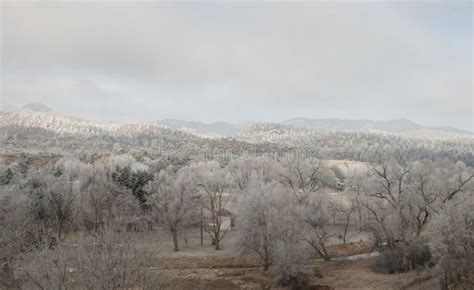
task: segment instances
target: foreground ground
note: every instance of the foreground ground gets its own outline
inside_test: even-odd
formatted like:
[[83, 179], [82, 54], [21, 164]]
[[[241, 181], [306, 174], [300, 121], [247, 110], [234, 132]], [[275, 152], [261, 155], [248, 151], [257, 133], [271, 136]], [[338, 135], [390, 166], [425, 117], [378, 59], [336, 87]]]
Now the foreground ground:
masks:
[[[187, 257], [175, 258], [167, 258], [165, 274], [170, 280], [169, 285], [174, 285], [178, 288], [189, 289], [273, 289], [271, 278], [268, 274], [244, 260], [233, 257], [214, 257], [204, 259]], [[434, 271], [405, 273], [400, 275], [378, 274], [373, 272], [372, 267], [374, 259], [363, 259], [359, 260], [340, 262], [336, 261], [324, 262], [318, 262], [307, 266], [310, 273], [314, 273], [310, 284], [316, 289], [334, 289], [439, 289], [439, 283]]]
[[[204, 235], [204, 244], [200, 245], [200, 233], [198, 229], [190, 233], [188, 248], [181, 239], [181, 248], [180, 252], [173, 252], [170, 235], [166, 230], [161, 229], [150, 232], [134, 233], [139, 248], [153, 254], [153, 266], [150, 271], [159, 278], [161, 288], [182, 289], [275, 289], [271, 275], [260, 268], [256, 259], [250, 255], [242, 255], [241, 250], [238, 246], [238, 232], [229, 232], [223, 241], [221, 251], [215, 251], [208, 236]], [[332, 261], [326, 262], [314, 257], [310, 249], [302, 247], [310, 260], [304, 265], [310, 276], [312, 289], [440, 289], [436, 269], [399, 274], [383, 274], [375, 273], [372, 268], [375, 258], [366, 255], [372, 248], [369, 242], [363, 239], [364, 235], [353, 235], [349, 245], [331, 245], [331, 252], [338, 257]], [[66, 242], [70, 246], [79, 247], [92, 241], [90, 236], [76, 234], [69, 237]], [[357, 259], [346, 258], [356, 255]], [[26, 259], [21, 263], [29, 263]]]

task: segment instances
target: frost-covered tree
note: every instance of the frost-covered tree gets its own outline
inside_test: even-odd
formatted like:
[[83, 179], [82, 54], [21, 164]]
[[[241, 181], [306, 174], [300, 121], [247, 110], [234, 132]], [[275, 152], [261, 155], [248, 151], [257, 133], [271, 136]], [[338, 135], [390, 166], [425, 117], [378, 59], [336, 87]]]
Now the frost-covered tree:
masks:
[[261, 260], [264, 270], [268, 269], [275, 259], [277, 244], [282, 231], [278, 231], [280, 221], [279, 214], [279, 210], [283, 205], [287, 204], [286, 195], [280, 184], [276, 183], [265, 183], [255, 179], [247, 187], [240, 199], [238, 207], [239, 222], [240, 244], [244, 251], [256, 254]]
[[386, 243], [388, 247], [396, 251], [403, 256], [407, 269], [413, 269], [416, 265], [416, 252], [426, 240], [422, 234], [433, 215], [437, 214], [442, 207], [464, 193], [471, 191], [471, 170], [460, 163], [423, 161], [415, 162], [405, 162], [394, 159], [387, 159], [373, 167], [373, 171], [367, 183], [367, 195], [362, 198], [365, 209], [370, 213], [369, 229], [374, 233], [379, 243]]
[[157, 213], [161, 222], [170, 230], [173, 239], [174, 251], [179, 251], [178, 238], [179, 232], [187, 225], [198, 219], [199, 197], [197, 189], [189, 174], [185, 169], [174, 172], [173, 167], [163, 170], [148, 183], [145, 189], [150, 194], [149, 201], [153, 210]]
[[185, 169], [189, 174], [193, 176], [193, 180], [200, 191], [202, 207], [208, 211], [206, 215], [208, 222], [207, 226], [205, 227], [212, 240], [216, 250], [220, 250], [220, 242], [228, 232], [228, 229], [224, 228], [224, 216], [229, 214], [227, 206], [231, 198], [230, 192], [229, 191], [231, 187], [231, 179], [227, 171], [220, 166], [218, 162], [212, 160], [212, 162], [193, 164]]
[[454, 199], [456, 196], [466, 192], [474, 192], [474, 169], [471, 167], [467, 167], [465, 163], [461, 161], [455, 163], [451, 162], [440, 162], [440, 166], [439, 168], [443, 171], [437, 176], [444, 177], [444, 181], [442, 189], [444, 192], [443, 196], [441, 197], [443, 202], [446, 203]]
[[316, 193], [320, 189], [321, 183], [320, 174], [321, 176], [322, 165], [321, 161], [315, 158], [306, 156], [300, 152], [296, 151], [288, 154], [280, 161], [281, 169], [279, 173], [280, 180], [290, 191], [295, 199], [301, 204], [303, 204], [309, 200], [312, 194]]
[[396, 159], [390, 159], [372, 167], [372, 173], [368, 182], [367, 196], [365, 197], [364, 204], [365, 208], [371, 213], [371, 223], [368, 225], [380, 243], [387, 243], [389, 247], [394, 247], [400, 242], [407, 242], [413, 240], [415, 221], [410, 218], [408, 197], [410, 196], [409, 185], [407, 181], [411, 166], [406, 163], [400, 164]]
[[442, 280], [443, 289], [451, 289], [453, 284], [461, 284], [461, 288], [466, 289], [474, 287], [474, 270], [473, 266], [474, 262], [474, 197], [472, 194], [461, 200], [447, 204], [431, 221], [428, 228], [428, 232], [430, 239], [430, 248], [432, 249], [434, 256], [438, 258], [444, 274]]
[[346, 196], [343, 196], [342, 200], [336, 200], [332, 201], [330, 206], [336, 215], [342, 218], [342, 222], [343, 232], [340, 236], [342, 236], [343, 245], [347, 242], [349, 228], [351, 224], [351, 220], [356, 213], [358, 209], [358, 201], [357, 196], [350, 192], [346, 192]]
[[76, 198], [78, 194], [77, 188], [75, 188], [75, 181], [70, 174], [65, 173], [57, 177], [48, 176], [48, 186], [45, 192], [44, 198], [45, 202], [45, 207], [50, 220], [59, 240], [63, 241], [73, 223], [75, 214], [77, 208], [75, 204]]
[[232, 177], [233, 181], [237, 188], [240, 192], [244, 191], [250, 183], [252, 176], [257, 177], [264, 182], [269, 182], [275, 178], [276, 169], [280, 165], [275, 161], [267, 157], [257, 157], [245, 156], [231, 162], [226, 168]]
[[328, 201], [321, 198], [314, 198], [303, 206], [301, 211], [300, 218], [302, 221], [305, 228], [304, 232], [302, 234], [303, 239], [310, 245], [319, 256], [325, 260], [330, 260], [330, 254], [327, 248], [329, 240], [335, 235], [329, 230], [330, 224], [330, 215], [328, 211], [329, 207]]
[[2, 186], [0, 190], [0, 264], [7, 263], [14, 259], [20, 252], [28, 250], [38, 241], [38, 235], [41, 225], [35, 220], [35, 216], [31, 212], [29, 196], [25, 194], [16, 187], [12, 186]]
[[251, 253], [256, 255], [260, 260], [264, 270], [270, 270], [279, 284], [290, 285], [295, 279], [299, 279], [302, 269], [302, 259], [297, 249], [299, 240], [301, 235], [301, 226], [299, 217], [300, 211], [300, 205], [294, 200], [289, 200], [288, 195], [284, 187], [277, 181], [273, 181], [267, 182], [255, 174], [239, 199], [238, 205], [238, 209], [239, 218], [238, 223], [240, 238], [239, 243], [245, 253]]
[[99, 164], [95, 164], [90, 170], [88, 174], [84, 176], [82, 187], [80, 194], [80, 208], [83, 225], [85, 229], [90, 230], [95, 233], [102, 234], [104, 230], [118, 226], [118, 219], [122, 219], [127, 216], [130, 216], [139, 212], [139, 204], [137, 200], [131, 196], [128, 191], [114, 182], [104, 167]]

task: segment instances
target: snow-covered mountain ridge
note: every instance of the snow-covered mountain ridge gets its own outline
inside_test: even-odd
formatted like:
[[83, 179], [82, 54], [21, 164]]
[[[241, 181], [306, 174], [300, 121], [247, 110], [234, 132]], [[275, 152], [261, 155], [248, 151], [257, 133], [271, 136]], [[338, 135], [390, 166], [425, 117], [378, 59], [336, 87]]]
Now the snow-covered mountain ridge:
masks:
[[254, 142], [277, 142], [278, 140], [291, 138], [297, 139], [323, 131], [334, 132], [355, 132], [381, 134], [387, 134], [407, 138], [436, 139], [442, 140], [474, 138], [474, 133], [449, 127], [430, 127], [421, 125], [406, 119], [382, 121], [361, 120], [323, 119], [295, 118], [276, 123], [266, 123], [262, 122], [235, 124], [224, 122], [203, 123], [203, 122], [168, 119], [150, 122], [120, 123], [113, 123], [92, 121], [75, 117], [67, 116], [52, 111], [48, 106], [38, 103], [34, 103], [24, 106], [18, 110], [11, 112], [0, 112], [0, 126], [20, 126], [32, 128], [40, 128], [61, 134], [86, 134], [90, 135], [111, 134], [181, 134], [188, 136], [217, 139], [229, 137]]
[[63, 134], [86, 134], [90, 135], [111, 134], [123, 134], [146, 133], [160, 133], [164, 131], [171, 131], [162, 127], [147, 123], [108, 123], [94, 122], [75, 118], [71, 118], [54, 114], [37, 112], [27, 112], [21, 111], [13, 113], [0, 112], [0, 126], [14, 126], [35, 127], [53, 131], [53, 132]]

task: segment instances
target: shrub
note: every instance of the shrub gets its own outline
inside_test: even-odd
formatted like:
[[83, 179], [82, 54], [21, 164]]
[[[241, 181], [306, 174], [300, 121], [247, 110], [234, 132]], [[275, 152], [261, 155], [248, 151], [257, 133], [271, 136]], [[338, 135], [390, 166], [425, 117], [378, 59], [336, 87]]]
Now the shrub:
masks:
[[404, 272], [403, 261], [403, 256], [400, 251], [396, 250], [389, 249], [384, 251], [376, 258], [374, 266], [374, 271], [382, 273], [391, 273], [389, 274], [400, 272]]
[[432, 259], [431, 251], [427, 245], [414, 245], [403, 248], [391, 249], [384, 250], [376, 259], [374, 267], [374, 271], [382, 273], [396, 273], [405, 272], [416, 269], [420, 267], [423, 267], [429, 263]]
[[413, 268], [413, 270], [426, 265], [432, 260], [432, 255], [430, 250], [428, 246], [426, 245], [422, 245], [420, 246], [416, 246], [409, 248], [409, 251], [407, 256], [409, 257], [410, 265], [409, 265], [412, 270]]
[[288, 287], [290, 289], [301, 289], [309, 285], [309, 275], [306, 273], [302, 271], [297, 271], [299, 272], [294, 272], [288, 275], [282, 276], [280, 278], [277, 282], [280, 286]]
[[32, 253], [24, 257], [32, 261], [29, 265], [23, 269], [22, 281], [24, 288], [29, 289], [33, 288], [48, 289], [137, 289], [154, 289], [159, 276], [152, 272], [153, 249], [139, 248], [131, 235], [116, 233], [108, 230], [93, 243], [81, 246], [58, 245], [54, 250], [46, 247], [42, 250]]
[[277, 248], [274, 259], [274, 263], [270, 269], [274, 278], [275, 282], [280, 286], [288, 287], [291, 289], [299, 289], [304, 286], [308, 285], [309, 280], [309, 276], [304, 270], [302, 262], [303, 260], [300, 254], [296, 251], [294, 247], [289, 247], [283, 243], [280, 243]]

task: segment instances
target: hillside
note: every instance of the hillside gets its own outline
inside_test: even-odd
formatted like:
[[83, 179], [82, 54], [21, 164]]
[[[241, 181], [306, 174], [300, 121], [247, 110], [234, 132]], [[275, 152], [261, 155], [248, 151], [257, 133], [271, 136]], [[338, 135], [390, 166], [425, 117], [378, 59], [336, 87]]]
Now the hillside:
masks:
[[[468, 164], [474, 164], [474, 139], [472, 135], [445, 132], [426, 129], [406, 120], [401, 123], [395, 122], [385, 126], [393, 131], [405, 128], [402, 134], [373, 129], [369, 130], [333, 130], [314, 128], [303, 126], [300, 121], [295, 122], [301, 126], [270, 123], [256, 123], [243, 127], [238, 135], [231, 137], [225, 137], [213, 132], [212, 128], [224, 134], [228, 128], [234, 135], [237, 129], [226, 123], [215, 123], [202, 127], [200, 132], [195, 129], [173, 129], [185, 124], [179, 121], [166, 121], [170, 126], [154, 123], [114, 123], [96, 122], [65, 116], [52, 112], [34, 112], [30, 110], [13, 113], [0, 112], [0, 141], [5, 152], [27, 150], [52, 151], [127, 152], [131, 150], [141, 150], [150, 154], [161, 154], [175, 150], [200, 158], [216, 154], [229, 157], [244, 154], [271, 154], [296, 148], [306, 150], [309, 154], [325, 159], [367, 161], [371, 162], [376, 154], [390, 154], [415, 159], [423, 158], [434, 159], [464, 160]], [[187, 122], [188, 125], [199, 126], [200, 122]]]
[[[384, 121], [362, 120], [324, 119], [295, 118], [274, 124], [289, 126], [296, 128], [325, 130], [341, 132], [363, 132], [391, 134], [411, 138], [444, 139], [473, 137], [474, 133], [467, 131], [449, 127], [430, 127], [421, 125], [407, 119], [390, 120]], [[236, 137], [246, 133], [247, 128], [257, 123], [247, 124], [234, 124], [226, 122], [218, 122], [208, 123], [170, 119], [151, 122], [152, 124], [192, 134], [197, 136], [210, 138], [231, 137]]]
[[191, 121], [186, 121], [174, 119], [165, 119], [152, 122], [152, 124], [176, 130], [179, 130], [191, 133], [196, 135], [213, 138], [217, 137], [234, 136], [238, 135], [242, 126], [242, 125], [225, 122], [219, 122], [207, 123]]
[[235, 155], [239, 156], [248, 152], [256, 154], [262, 154], [286, 148], [277, 144], [267, 144], [255, 146], [254, 144], [232, 138], [204, 138], [178, 130], [166, 128], [148, 123], [109, 123], [93, 122], [72, 117], [62, 116], [55, 113], [47, 113], [22, 111], [14, 113], [0, 112], [0, 153], [17, 153], [25, 151], [32, 152], [51, 152], [65, 154], [83, 152], [103, 154], [131, 152], [140, 152], [146, 155], [160, 155], [177, 152], [185, 156], [193, 156], [198, 159], [220, 156], [219, 158], [230, 158]]
[[444, 134], [446, 138], [453, 136], [454, 134], [461, 135], [472, 135], [474, 133], [450, 127], [429, 127], [421, 125], [407, 119], [390, 120], [384, 121], [362, 120], [327, 119], [319, 119], [295, 118], [280, 122], [284, 125], [291, 125], [297, 127], [316, 129], [321, 129], [337, 131], [357, 131], [370, 132], [372, 131], [399, 134], [409, 136], [414, 136], [419, 132], [424, 132], [423, 136], [439, 138]]
[[474, 164], [474, 138], [469, 135], [458, 135], [454, 138], [422, 138], [418, 136], [411, 138], [397, 134], [368, 131], [336, 131], [307, 128], [271, 123], [256, 123], [242, 129], [240, 136], [241, 140], [253, 143], [275, 143], [298, 148], [303, 148], [308, 153], [324, 159], [346, 159], [373, 162], [376, 156], [387, 154], [412, 159], [438, 159], [463, 160], [469, 164]]

